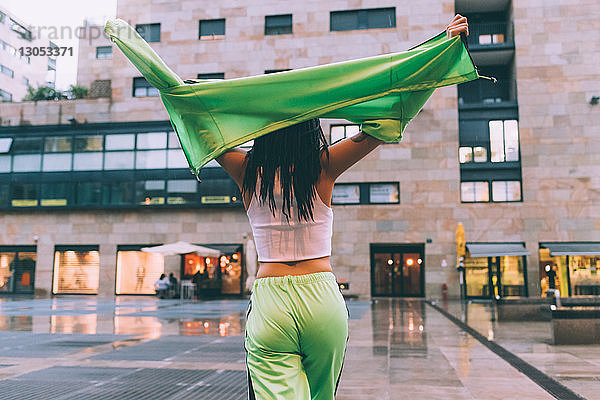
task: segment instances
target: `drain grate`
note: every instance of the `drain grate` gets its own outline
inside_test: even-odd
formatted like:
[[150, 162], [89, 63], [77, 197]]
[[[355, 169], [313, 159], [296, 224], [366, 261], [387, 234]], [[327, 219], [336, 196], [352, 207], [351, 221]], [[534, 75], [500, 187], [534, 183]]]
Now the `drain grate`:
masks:
[[64, 382], [57, 382], [53, 383], [36, 381], [17, 381], [9, 379], [0, 381], [0, 391], [2, 400], [38, 400], [61, 399], [65, 396], [78, 390], [82, 387], [80, 383]]
[[214, 399], [243, 400], [247, 399], [247, 385], [245, 371], [217, 370], [196, 370], [144, 368], [135, 369], [103, 367], [57, 367], [32, 372], [15, 378], [0, 381], [0, 391], [2, 400], [46, 400], [50, 399], [61, 400], [76, 400], [80, 399], [93, 400], [144, 400], [148, 399], [159, 400], [179, 400], [195, 398], [210, 400]]

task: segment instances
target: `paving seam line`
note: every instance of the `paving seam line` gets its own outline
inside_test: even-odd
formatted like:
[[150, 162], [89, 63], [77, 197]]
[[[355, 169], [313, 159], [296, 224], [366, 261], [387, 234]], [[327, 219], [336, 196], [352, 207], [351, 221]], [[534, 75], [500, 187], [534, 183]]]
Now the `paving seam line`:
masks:
[[427, 304], [443, 315], [461, 329], [471, 335], [490, 350], [519, 371], [525, 375], [543, 389], [557, 399], [562, 400], [587, 400], [553, 378], [506, 349], [495, 342], [491, 341], [453, 315], [441, 308], [434, 302], [430, 300], [424, 300]]

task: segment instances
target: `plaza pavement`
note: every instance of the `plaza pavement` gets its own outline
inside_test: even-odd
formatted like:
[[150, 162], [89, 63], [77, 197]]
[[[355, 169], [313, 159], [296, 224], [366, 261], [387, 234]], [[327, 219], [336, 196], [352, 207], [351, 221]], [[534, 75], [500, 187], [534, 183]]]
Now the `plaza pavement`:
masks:
[[[143, 297], [120, 297], [114, 300], [85, 296], [70, 296], [50, 299], [0, 298], [0, 399], [16, 399], [109, 399], [113, 400], [142, 399], [246, 399], [245, 353], [243, 346], [244, 321], [248, 300], [242, 299], [183, 302]], [[445, 314], [456, 316], [493, 341], [534, 365], [555, 382], [574, 391], [572, 398], [600, 399], [600, 346], [549, 346], [547, 326], [533, 324], [509, 325], [490, 322], [490, 306], [477, 304], [463, 305], [455, 302], [431, 305], [421, 300], [375, 299], [371, 301], [348, 300], [350, 336], [337, 398], [341, 400], [398, 399], [551, 399], [556, 397], [497, 354]]]

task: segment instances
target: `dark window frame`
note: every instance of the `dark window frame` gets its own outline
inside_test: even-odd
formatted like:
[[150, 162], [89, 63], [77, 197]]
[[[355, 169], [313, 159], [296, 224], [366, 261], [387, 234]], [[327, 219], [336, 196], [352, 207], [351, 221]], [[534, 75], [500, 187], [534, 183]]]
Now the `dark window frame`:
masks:
[[[330, 32], [341, 31], [346, 31], [370, 29], [396, 29], [396, 7], [383, 7], [381, 8], [358, 9], [352, 10], [330, 11]], [[391, 20], [391, 25], [387, 26], [369, 26], [369, 13], [374, 13], [376, 12], [391, 12], [393, 16]], [[339, 17], [351, 16], [356, 14], [356, 24], [352, 26], [343, 26], [343, 22], [339, 21]]]
[[[112, 59], [113, 52], [112, 51], [112, 46], [97, 46], [96, 49], [96, 59]], [[103, 55], [103, 57], [99, 57], [99, 55]], [[102, 51], [99, 50], [103, 49], [102, 50]]]
[[[143, 76], [141, 77], [134, 77], [132, 81], [132, 97], [140, 98], [145, 97], [159, 97], [158, 89], [154, 88]], [[136, 89], [145, 89], [145, 95], [140, 96], [136, 96]], [[153, 95], [148, 94], [150, 89], [155, 89], [157, 94]]]
[[[226, 18], [216, 18], [214, 19], [207, 19], [199, 20], [198, 29], [198, 40], [204, 40], [221, 39], [225, 37], [226, 33]], [[212, 29], [212, 33], [205, 31], [203, 34], [203, 29], [202, 24], [204, 23], [208, 25], [212, 23], [213, 24], [218, 24], [222, 23], [222, 32], [221, 34], [221, 26], [218, 27], [218, 33], [216, 29]]]
[[[265, 36], [281, 35], [288, 34], [293, 34], [293, 14], [279, 14], [277, 15], [271, 15], [265, 16], [265, 20], [264, 31]], [[287, 20], [289, 16], [289, 25]]]
[[[400, 190], [400, 185], [398, 181], [378, 181], [376, 182], [342, 182], [334, 184], [334, 191], [336, 186], [359, 186], [359, 202], [355, 203], [354, 202], [348, 203], [334, 202], [332, 194], [332, 206], [339, 206], [376, 205], [391, 205], [400, 204], [401, 193]], [[380, 184], [389, 184], [396, 185], [398, 193], [398, 202], [370, 202], [370, 189], [371, 185], [378, 185]]]
[[161, 23], [149, 23], [145, 24], [136, 24], [135, 29], [138, 34], [147, 42], [160, 42], [161, 36]]

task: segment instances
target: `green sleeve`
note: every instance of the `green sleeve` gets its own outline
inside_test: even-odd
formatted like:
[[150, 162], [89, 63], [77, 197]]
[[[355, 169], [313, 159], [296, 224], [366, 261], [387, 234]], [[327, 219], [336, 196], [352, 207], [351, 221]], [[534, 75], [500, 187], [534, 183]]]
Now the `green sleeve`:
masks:
[[445, 32], [408, 51], [359, 59], [271, 74], [215, 81], [197, 81], [185, 83], [167, 67], [150, 46], [124, 20], [116, 19], [107, 21], [105, 31], [135, 66], [158, 91], [192, 169], [197, 174], [202, 166], [225, 151], [269, 132], [315, 117], [342, 118], [361, 124], [364, 132], [389, 142], [398, 142], [407, 124], [420, 110], [435, 88], [477, 79], [478, 75], [469, 55], [459, 37], [447, 39]]

